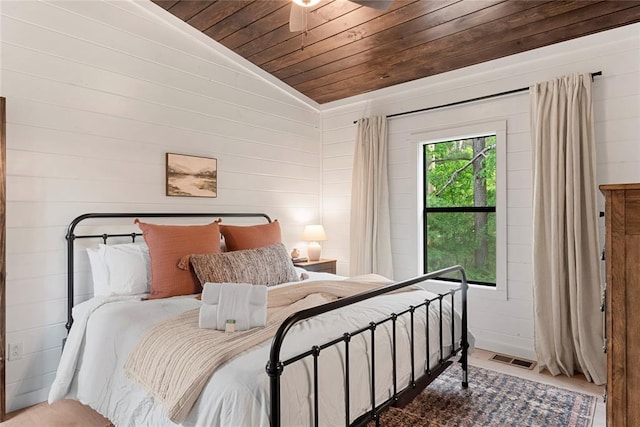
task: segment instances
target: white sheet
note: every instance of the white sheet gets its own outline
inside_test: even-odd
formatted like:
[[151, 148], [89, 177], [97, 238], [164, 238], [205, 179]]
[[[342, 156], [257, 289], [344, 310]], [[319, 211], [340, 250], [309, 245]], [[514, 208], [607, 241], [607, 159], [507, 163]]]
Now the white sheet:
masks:
[[[198, 308], [202, 304], [191, 296], [140, 302], [128, 300], [97, 303], [92, 300], [82, 303], [89, 306], [85, 330], [81, 330], [84, 322], [77, 317], [68, 340], [58, 373], [50, 394], [50, 402], [65, 397], [79, 400], [106, 416], [117, 426], [175, 426], [165, 416], [161, 407], [139, 386], [125, 377], [123, 367], [128, 354], [135, 346], [142, 335], [157, 322], [190, 309]], [[269, 402], [268, 379], [265, 368], [270, 346], [269, 342], [234, 358], [214, 374], [183, 425], [188, 426], [250, 426], [269, 427]], [[425, 290], [386, 296], [359, 304], [358, 311], [351, 308], [326, 314], [297, 325], [285, 341], [283, 358], [335, 336], [336, 331], [349, 331], [393, 311], [430, 296]], [[312, 383], [308, 379], [314, 370], [309, 359], [286, 367], [282, 379], [283, 406], [282, 411], [283, 425], [295, 426], [311, 424], [313, 397]], [[341, 357], [344, 346], [323, 350], [319, 359], [321, 377], [320, 386], [321, 426], [344, 425], [343, 363]], [[369, 352], [363, 338], [353, 338], [351, 344], [351, 419], [370, 407], [368, 388], [370, 367], [368, 363], [356, 362], [356, 351]], [[384, 384], [391, 384], [390, 328], [380, 326], [376, 332], [376, 398], [379, 403], [388, 398], [391, 392]], [[416, 317], [416, 361], [424, 360], [424, 315]], [[409, 377], [409, 353], [404, 351], [398, 362], [404, 367], [399, 374], [399, 384], [407, 384]], [[431, 332], [431, 366], [438, 360], [438, 334]], [[445, 316], [443, 340], [446, 347], [450, 344], [449, 316]], [[408, 334], [398, 329], [398, 345], [408, 345]], [[69, 389], [65, 393], [64, 380], [75, 370]], [[429, 323], [437, 326], [437, 316], [432, 312]], [[455, 331], [458, 337], [460, 323], [458, 318]]]

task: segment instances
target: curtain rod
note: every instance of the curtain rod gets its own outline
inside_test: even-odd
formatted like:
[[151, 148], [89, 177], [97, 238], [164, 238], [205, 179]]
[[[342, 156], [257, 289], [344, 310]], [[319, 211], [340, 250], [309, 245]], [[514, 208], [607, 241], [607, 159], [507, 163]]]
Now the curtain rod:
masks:
[[[498, 93], [483, 96], [454, 102], [446, 104], [435, 106], [414, 110], [398, 113], [391, 114], [386, 116], [387, 119], [411, 114], [449, 107], [473, 102], [508, 95], [521, 92], [528, 91], [530, 87], [525, 87], [523, 88], [515, 89]], [[601, 76], [603, 71], [598, 71], [590, 73], [592, 79], [597, 76]], [[356, 124], [357, 120], [352, 123]]]

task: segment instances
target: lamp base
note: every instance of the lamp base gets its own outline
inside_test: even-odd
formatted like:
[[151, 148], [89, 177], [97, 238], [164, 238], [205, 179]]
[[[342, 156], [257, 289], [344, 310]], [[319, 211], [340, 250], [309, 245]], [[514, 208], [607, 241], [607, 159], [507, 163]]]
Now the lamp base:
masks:
[[320, 258], [321, 251], [321, 247], [319, 243], [315, 242], [311, 242], [308, 244], [307, 251], [308, 261], [318, 261]]

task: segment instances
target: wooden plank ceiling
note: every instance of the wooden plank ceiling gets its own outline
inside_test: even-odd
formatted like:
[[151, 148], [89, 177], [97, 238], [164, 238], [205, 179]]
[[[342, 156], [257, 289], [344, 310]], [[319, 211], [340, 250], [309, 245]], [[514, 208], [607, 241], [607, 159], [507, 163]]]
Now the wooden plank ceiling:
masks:
[[542, 0], [395, 0], [386, 11], [363, 6], [346, 0], [323, 0], [317, 5], [306, 9], [307, 31], [291, 32], [288, 25], [292, 0], [216, 0], [151, 0], [158, 5], [320, 104], [333, 101], [444, 72], [640, 21], [640, 1], [632, 0], [607, 1], [585, 0], [574, 1]]

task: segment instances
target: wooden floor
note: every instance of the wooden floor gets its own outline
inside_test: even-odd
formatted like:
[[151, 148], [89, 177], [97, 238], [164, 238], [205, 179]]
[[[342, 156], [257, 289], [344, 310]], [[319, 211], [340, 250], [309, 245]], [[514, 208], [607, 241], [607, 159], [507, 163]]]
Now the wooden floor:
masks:
[[[34, 426], [43, 427], [106, 427], [112, 425], [109, 421], [86, 406], [72, 400], [63, 400], [50, 406], [45, 402], [29, 408], [9, 414], [7, 421], [0, 423], [0, 427], [30, 427]], [[606, 423], [605, 405], [602, 400], [603, 386], [597, 386], [586, 381], [580, 374], [571, 378], [560, 376], [554, 377], [547, 373], [538, 373], [536, 369], [530, 370], [489, 360], [493, 353], [478, 349], [470, 357], [470, 364], [476, 366], [567, 389], [598, 397], [593, 427], [605, 427]]]
[[1, 427], [113, 427], [110, 421], [88, 407], [74, 400], [65, 399], [50, 405], [46, 402], [41, 403], [26, 409], [18, 411], [8, 414], [8, 419], [4, 422], [0, 423]]

